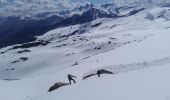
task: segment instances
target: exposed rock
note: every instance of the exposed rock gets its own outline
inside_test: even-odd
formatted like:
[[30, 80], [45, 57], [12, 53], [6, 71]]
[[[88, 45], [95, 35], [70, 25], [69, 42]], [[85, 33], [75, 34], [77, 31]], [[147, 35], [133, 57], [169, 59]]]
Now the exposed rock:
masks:
[[[40, 46], [44, 46], [50, 43], [49, 41], [35, 41], [37, 42], [33, 41], [35, 42], [30, 42], [22, 44], [16, 45], [11, 48], [10, 48], [7, 50], [0, 53], [1, 54], [3, 54], [11, 50], [17, 49], [21, 49], [35, 47]], [[18, 52], [21, 53], [23, 52]], [[28, 52], [29, 52], [29, 51], [28, 50]]]
[[18, 63], [20, 61], [18, 60], [10, 62], [12, 63], [15, 64], [13, 63]]
[[51, 42], [45, 41], [38, 41], [36, 42], [31, 42], [23, 44], [18, 46], [14, 46], [13, 48], [9, 49], [10, 51], [12, 49], [25, 48], [35, 47], [40, 45], [43, 46], [47, 45], [47, 44]]
[[97, 27], [103, 23], [102, 22], [92, 25], [93, 29], [95, 27]]
[[83, 77], [83, 80], [93, 76], [96, 75], [97, 75], [97, 73], [95, 74], [89, 74]]
[[[115, 74], [113, 72], [105, 70], [106, 69], [102, 69], [100, 70], [96, 70], [99, 71], [102, 73], [100, 74]], [[97, 73], [97, 72], [94, 74], [95, 73], [89, 74], [83, 77], [83, 80], [93, 76], [98, 74]]]
[[106, 69], [102, 69], [100, 70], [101, 74], [115, 74], [113, 72], [105, 70]]
[[103, 46], [101, 45], [96, 46], [94, 49], [99, 49], [97, 50], [102, 49]]
[[17, 63], [21, 61], [27, 61], [28, 59], [28, 57], [22, 57], [17, 60], [10, 62], [13, 63]]
[[28, 57], [21, 57], [20, 60], [23, 61], [27, 61], [28, 59]]
[[112, 42], [110, 41], [108, 41], [108, 44], [112, 44]]
[[79, 64], [79, 62], [75, 62], [72, 66], [75, 66]]
[[79, 30], [75, 30], [75, 31], [67, 35], [60, 36], [60, 38], [63, 38], [72, 36], [79, 32]]
[[60, 83], [55, 83], [54, 85], [49, 88], [48, 92], [54, 91], [55, 90], [63, 86], [70, 85], [69, 83], [65, 83], [59, 82]]
[[31, 51], [26, 49], [24, 50], [18, 51], [17, 53], [19, 54], [27, 52], [31, 52]]

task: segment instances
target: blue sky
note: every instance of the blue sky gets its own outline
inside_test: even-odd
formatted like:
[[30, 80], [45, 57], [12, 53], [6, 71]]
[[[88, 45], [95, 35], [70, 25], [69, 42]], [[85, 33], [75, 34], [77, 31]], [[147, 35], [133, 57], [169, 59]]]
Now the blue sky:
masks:
[[110, 2], [113, 0], [0, 0], [0, 16], [12, 15], [23, 14], [27, 13], [38, 12], [52, 10], [58, 11], [56, 10], [70, 9], [72, 8], [80, 5], [84, 2], [91, 2], [98, 5], [101, 4], [108, 2]]

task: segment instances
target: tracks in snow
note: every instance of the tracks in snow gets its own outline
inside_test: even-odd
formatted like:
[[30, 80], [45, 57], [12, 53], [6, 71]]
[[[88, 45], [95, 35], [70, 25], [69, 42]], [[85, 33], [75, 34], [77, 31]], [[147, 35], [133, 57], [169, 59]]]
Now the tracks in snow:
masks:
[[101, 69], [105, 69], [109, 71], [111, 71], [115, 74], [127, 72], [135, 70], [143, 69], [144, 68], [155, 67], [163, 65], [168, 64], [170, 63], [170, 57], [163, 57], [165, 58], [149, 61], [145, 61], [137, 63], [134, 63], [123, 65], [122, 64], [118, 65], [107, 66], [99, 68], [96, 69], [89, 72], [84, 75], [85, 76], [89, 75], [90, 74], [94, 74], [98, 71], [97, 70]]

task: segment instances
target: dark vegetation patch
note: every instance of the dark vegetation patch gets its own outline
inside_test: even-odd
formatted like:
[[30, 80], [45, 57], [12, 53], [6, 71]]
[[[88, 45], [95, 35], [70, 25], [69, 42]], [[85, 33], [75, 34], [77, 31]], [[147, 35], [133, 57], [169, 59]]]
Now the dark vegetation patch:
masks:
[[59, 82], [60, 83], [55, 83], [54, 85], [49, 88], [48, 92], [54, 91], [55, 90], [63, 86], [71, 85], [69, 83], [65, 83]]
[[[105, 70], [106, 69], [102, 69], [100, 70], [101, 74], [115, 74], [113, 72]], [[97, 72], [94, 74], [95, 73], [89, 74], [83, 77], [83, 80], [91, 77], [97, 75]], [[97, 71], [99, 71], [98, 69]]]

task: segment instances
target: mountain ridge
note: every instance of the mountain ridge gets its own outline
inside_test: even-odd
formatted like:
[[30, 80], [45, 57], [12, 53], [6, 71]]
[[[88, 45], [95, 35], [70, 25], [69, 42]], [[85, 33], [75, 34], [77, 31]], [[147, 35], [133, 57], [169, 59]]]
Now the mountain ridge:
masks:
[[[96, 6], [93, 4], [86, 4], [83, 6], [81, 6], [72, 10], [68, 10], [60, 12], [54, 12], [56, 11], [51, 12], [47, 12], [39, 13], [35, 15], [27, 15], [16, 16], [0, 17], [0, 35], [1, 35], [0, 39], [1, 45], [0, 43], [0, 48], [16, 44], [22, 44], [22, 43], [34, 41], [36, 36], [42, 35], [51, 30], [56, 28], [63, 27], [71, 25], [82, 24], [84, 23], [93, 21], [99, 18], [114, 18], [125, 17], [130, 16], [150, 7], [153, 2], [149, 1], [148, 4], [150, 5], [144, 5], [143, 2], [135, 2], [134, 6], [129, 4], [121, 6], [115, 3], [109, 3], [103, 4], [100, 6]], [[169, 6], [168, 3], [162, 3], [158, 6]]]

